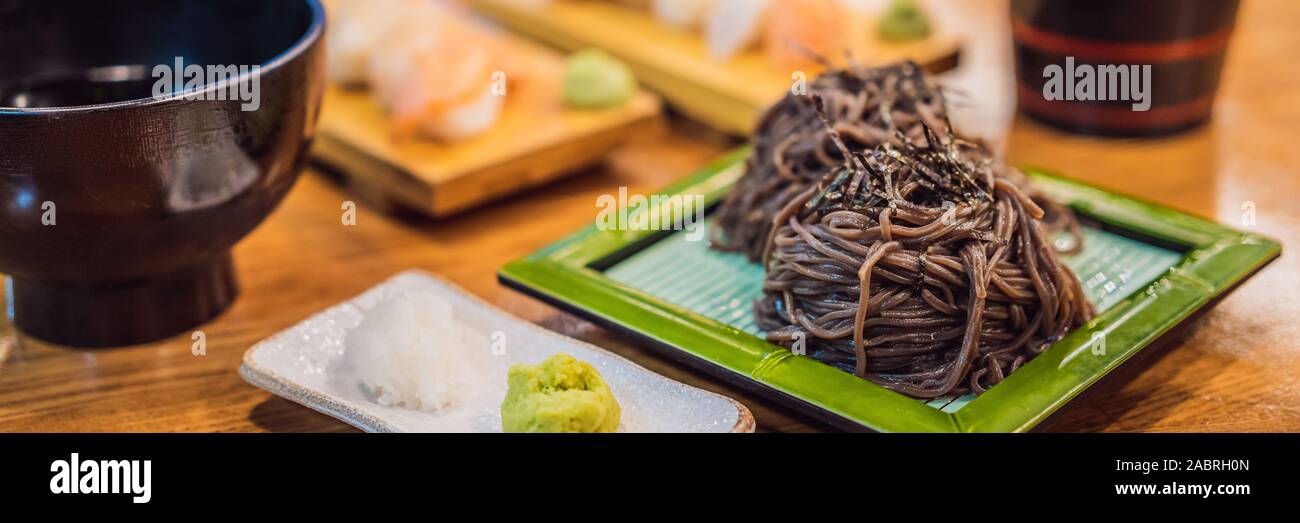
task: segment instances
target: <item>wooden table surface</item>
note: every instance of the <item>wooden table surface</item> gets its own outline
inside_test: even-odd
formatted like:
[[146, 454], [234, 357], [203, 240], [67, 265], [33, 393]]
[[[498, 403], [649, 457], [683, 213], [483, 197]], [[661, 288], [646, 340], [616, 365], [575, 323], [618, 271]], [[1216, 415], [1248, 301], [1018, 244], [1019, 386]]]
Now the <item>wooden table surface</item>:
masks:
[[[785, 432], [823, 429], [793, 413], [660, 358], [625, 339], [499, 286], [494, 275], [498, 267], [593, 222], [596, 197], [625, 186], [644, 195], [697, 169], [733, 144], [680, 121], [663, 134], [612, 154], [605, 165], [467, 214], [437, 222], [395, 217], [361, 201], [357, 225], [341, 224], [341, 206], [356, 197], [314, 172], [307, 172], [281, 207], [235, 250], [243, 292], [232, 308], [202, 329], [207, 339], [207, 356], [192, 356], [189, 334], [149, 345], [107, 350], [75, 350], [16, 339], [8, 325], [0, 326], [0, 431], [351, 431], [347, 425], [246, 384], [236, 370], [247, 347], [331, 304], [347, 299], [401, 270], [420, 268], [442, 275], [502, 308], [557, 331], [604, 346], [666, 376], [735, 397], [750, 406], [763, 429]], [[1052, 168], [1078, 178], [1283, 240], [1284, 255], [1208, 312], [1123, 383], [1115, 383], [1067, 407], [1041, 428], [1062, 431], [1300, 431], [1300, 199], [1300, 150], [1295, 129], [1300, 123], [1300, 65], [1292, 55], [1300, 46], [1300, 1], [1255, 0], [1244, 3], [1212, 124], [1189, 134], [1164, 140], [1104, 140], [1064, 135], [1016, 117], [1004, 139], [1010, 160]], [[973, 8], [985, 20], [964, 66], [991, 69], [1008, 89], [1004, 12], [999, 0], [989, 0]], [[982, 94], [993, 107], [1009, 107], [1008, 94]]]

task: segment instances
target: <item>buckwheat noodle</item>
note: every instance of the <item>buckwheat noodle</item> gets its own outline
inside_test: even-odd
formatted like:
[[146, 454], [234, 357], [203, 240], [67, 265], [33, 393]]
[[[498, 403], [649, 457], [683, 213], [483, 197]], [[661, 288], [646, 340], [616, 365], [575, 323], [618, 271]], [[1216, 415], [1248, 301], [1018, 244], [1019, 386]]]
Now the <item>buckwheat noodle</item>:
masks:
[[885, 68], [836, 71], [816, 81], [809, 97], [788, 97], [765, 117], [748, 171], [719, 211], [722, 234], [713, 236], [719, 247], [746, 251], [765, 266], [764, 296], [755, 303], [756, 320], [771, 341], [789, 347], [801, 340], [812, 357], [914, 398], [933, 398], [988, 390], [1093, 314], [1077, 277], [1060, 262], [1050, 234], [1062, 228], [1078, 233], [1074, 219], [1062, 206], [1051, 207], [1055, 217], [1046, 223], [1045, 198], [1026, 191], [1026, 180], [999, 162], [982, 145], [956, 137], [948, 123], [942, 96], [928, 84], [914, 63]]
[[[916, 63], [908, 61], [884, 67], [872, 68], [857, 66], [827, 72], [808, 85], [808, 94], [790, 93], [766, 112], [756, 128], [752, 154], [746, 159], [746, 173], [716, 212], [710, 241], [715, 248], [746, 253], [752, 261], [758, 261], [771, 228], [771, 218], [792, 199], [816, 183], [843, 160], [830, 139], [829, 130], [818, 120], [812, 104], [812, 95], [821, 96], [833, 128], [852, 149], [873, 148], [887, 142], [896, 147], [903, 145], [901, 140], [919, 141], [924, 140], [923, 121], [936, 130], [946, 126], [947, 110], [939, 89], [932, 85]], [[1077, 223], [1067, 209], [1034, 191], [1017, 171], [1007, 168], [1004, 174], [1023, 188], [1046, 212], [1045, 223], [1050, 231], [1065, 229], [1072, 233], [1071, 249], [1081, 245]], [[978, 149], [966, 153], [988, 155], [988, 150]]]

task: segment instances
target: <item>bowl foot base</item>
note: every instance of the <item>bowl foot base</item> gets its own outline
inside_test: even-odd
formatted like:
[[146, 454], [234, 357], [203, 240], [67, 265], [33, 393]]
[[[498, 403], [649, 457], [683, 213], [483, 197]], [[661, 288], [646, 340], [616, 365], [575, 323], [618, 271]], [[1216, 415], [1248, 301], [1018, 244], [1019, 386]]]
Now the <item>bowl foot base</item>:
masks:
[[225, 253], [202, 263], [168, 275], [146, 279], [89, 286], [64, 285], [14, 278], [10, 282], [14, 324], [25, 334], [50, 343], [76, 347], [113, 347], [147, 343], [176, 335], [202, 324], [224, 311], [235, 300], [238, 290], [230, 254]]

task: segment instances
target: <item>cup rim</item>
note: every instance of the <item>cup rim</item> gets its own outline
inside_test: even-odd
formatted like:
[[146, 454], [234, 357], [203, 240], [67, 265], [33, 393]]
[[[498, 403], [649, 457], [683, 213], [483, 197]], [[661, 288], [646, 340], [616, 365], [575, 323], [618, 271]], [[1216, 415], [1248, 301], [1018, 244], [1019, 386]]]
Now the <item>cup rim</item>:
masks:
[[291, 46], [260, 66], [257, 71], [251, 71], [234, 78], [228, 78], [220, 82], [206, 84], [196, 90], [187, 90], [160, 98], [151, 97], [98, 104], [71, 106], [28, 108], [12, 107], [0, 105], [0, 116], [44, 115], [104, 111], [130, 107], [144, 107], [172, 102], [181, 99], [228, 88], [230, 85], [245, 81], [255, 76], [259, 77], [274, 71], [299, 57], [305, 50], [319, 41], [325, 28], [326, 14], [321, 0], [299, 0], [306, 2], [312, 13], [312, 20], [303, 36]]

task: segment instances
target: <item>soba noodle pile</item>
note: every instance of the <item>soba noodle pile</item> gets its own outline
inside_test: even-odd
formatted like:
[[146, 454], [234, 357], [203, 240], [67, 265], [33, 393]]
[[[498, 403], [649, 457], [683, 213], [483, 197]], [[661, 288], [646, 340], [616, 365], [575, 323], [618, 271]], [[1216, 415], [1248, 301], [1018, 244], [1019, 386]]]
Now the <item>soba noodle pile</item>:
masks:
[[772, 341], [789, 347], [802, 340], [810, 356], [909, 396], [931, 398], [987, 390], [1093, 314], [1074, 273], [1059, 262], [1050, 234], [1075, 223], [1067, 210], [1052, 203], [1053, 224], [1044, 223], [1046, 199], [1025, 192], [1026, 179], [996, 160], [983, 145], [955, 137], [947, 120], [943, 99], [913, 63], [885, 68], [836, 71], [816, 81], [809, 97], [788, 96], [764, 118], [747, 172], [720, 211], [722, 234], [714, 238], [719, 247], [745, 251], [762, 261], [767, 272], [763, 297], [754, 305], [758, 323]]

